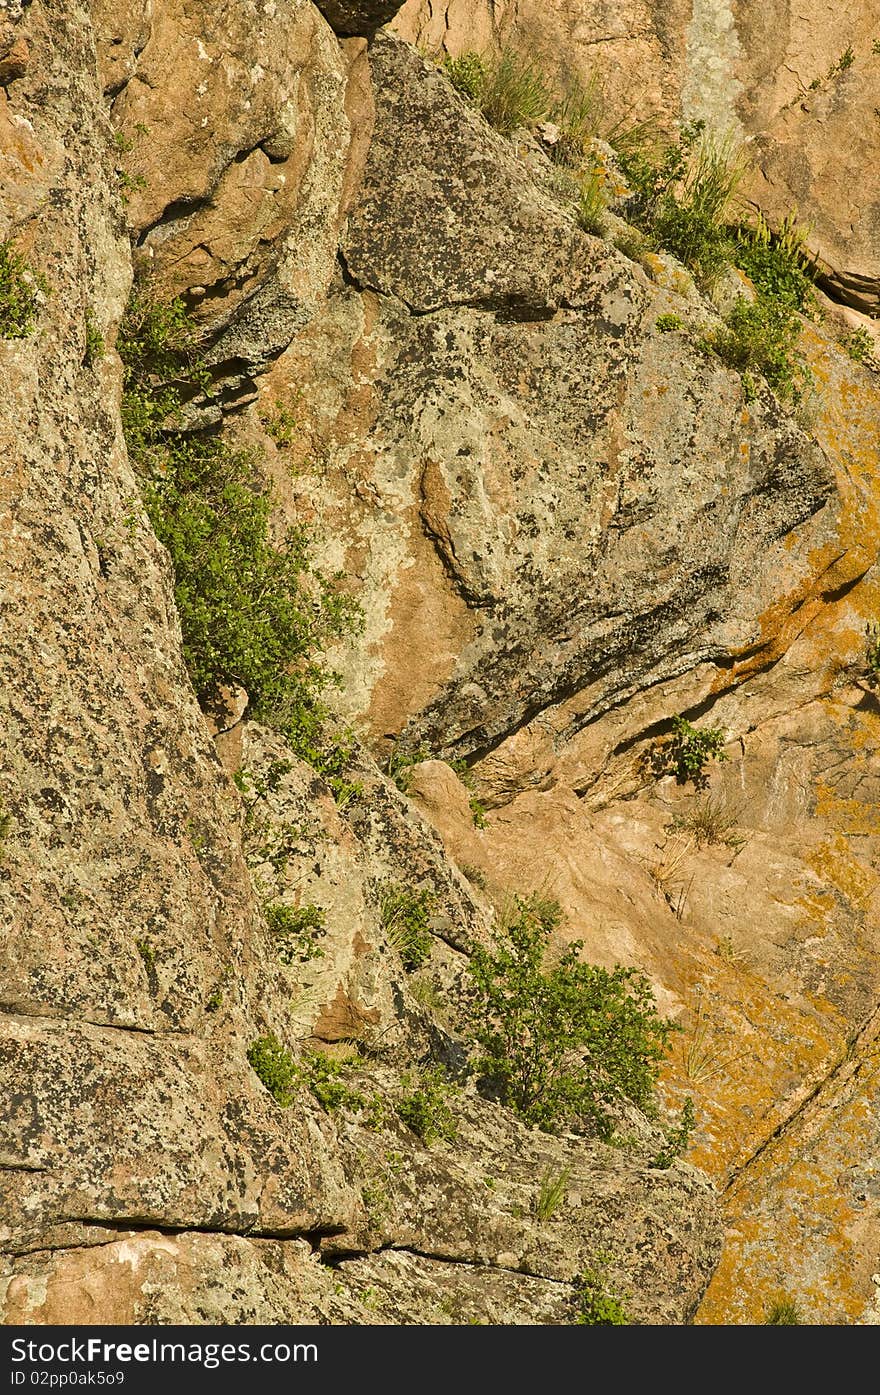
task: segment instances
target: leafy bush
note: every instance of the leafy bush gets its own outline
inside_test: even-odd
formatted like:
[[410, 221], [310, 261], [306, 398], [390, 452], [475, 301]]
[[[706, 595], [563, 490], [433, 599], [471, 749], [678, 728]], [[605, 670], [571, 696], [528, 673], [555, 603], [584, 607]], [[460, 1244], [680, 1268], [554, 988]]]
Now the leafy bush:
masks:
[[695, 1111], [692, 1097], [686, 1096], [678, 1123], [666, 1129], [665, 1142], [653, 1160], [653, 1167], [664, 1170], [668, 1169], [676, 1159], [683, 1156], [688, 1147], [695, 1123]]
[[656, 328], [662, 332], [669, 332], [682, 331], [685, 327], [683, 321], [677, 314], [671, 313], [659, 315], [655, 323]]
[[859, 327], [846, 334], [841, 341], [842, 345], [850, 358], [857, 363], [866, 364], [870, 363], [874, 357], [874, 341], [869, 331], [864, 327]]
[[357, 1111], [368, 1103], [362, 1093], [352, 1089], [343, 1078], [344, 1067], [341, 1063], [318, 1051], [313, 1051], [306, 1056], [307, 1085], [312, 1094], [325, 1110], [333, 1111], [342, 1107]]
[[273, 501], [254, 453], [233, 449], [216, 435], [181, 430], [181, 409], [188, 398], [209, 387], [209, 375], [200, 362], [197, 338], [181, 300], [158, 306], [138, 290], [129, 303], [118, 344], [124, 367], [122, 416], [126, 439], [153, 528], [171, 556], [184, 656], [199, 701], [208, 704], [222, 683], [237, 682], [248, 691], [251, 713], [285, 731], [296, 753], [341, 785], [354, 740], [327, 746], [325, 728], [328, 712], [321, 695], [333, 677], [316, 655], [329, 642], [351, 632], [361, 622], [357, 606], [312, 565], [308, 535], [302, 527], [290, 527], [278, 544], [269, 533]]
[[782, 301], [759, 294], [755, 302], [750, 302], [744, 297], [738, 297], [728, 313], [725, 324], [703, 337], [703, 347], [741, 374], [746, 400], [755, 400], [758, 388], [757, 378], [763, 377], [781, 401], [797, 404], [802, 399], [808, 373], [796, 349], [801, 327], [797, 313]]
[[686, 265], [704, 286], [710, 286], [731, 260], [731, 244], [726, 219], [736, 191], [746, 169], [740, 151], [730, 140], [716, 140], [706, 134], [703, 122], [683, 126], [678, 141], [659, 145], [648, 143], [618, 149], [621, 166], [633, 192], [626, 214], [655, 245], [666, 249]]
[[444, 60], [443, 69], [453, 86], [479, 109], [488, 122], [503, 135], [509, 135], [520, 127], [532, 126], [547, 116], [553, 100], [552, 92], [540, 66], [511, 48], [506, 48], [495, 58], [472, 51]]
[[454, 1143], [456, 1136], [456, 1124], [449, 1102], [452, 1088], [442, 1069], [435, 1067], [422, 1070], [413, 1088], [397, 1099], [395, 1106], [397, 1115], [406, 1126], [429, 1147], [440, 1139]]
[[601, 1272], [595, 1268], [584, 1271], [573, 1283], [576, 1308], [575, 1324], [580, 1325], [629, 1325], [630, 1319], [621, 1299], [609, 1291], [606, 1280]]
[[254, 1041], [247, 1050], [247, 1059], [263, 1085], [282, 1107], [288, 1107], [293, 1103], [301, 1078], [300, 1072], [290, 1052], [282, 1046], [275, 1034], [269, 1034]]
[[414, 891], [402, 884], [390, 881], [381, 886], [379, 900], [380, 922], [390, 941], [397, 950], [406, 971], [413, 972], [421, 967], [430, 956], [433, 939], [428, 927], [429, 918], [434, 906], [434, 897], [427, 889]]
[[17, 339], [26, 337], [31, 334], [35, 325], [39, 308], [38, 290], [44, 289], [44, 284], [9, 241], [1, 241], [0, 246], [0, 339]]
[[654, 1095], [658, 1071], [674, 1024], [658, 1016], [649, 981], [637, 970], [618, 966], [612, 971], [579, 962], [580, 942], [571, 944], [552, 967], [544, 967], [549, 938], [562, 919], [559, 903], [535, 895], [516, 899], [515, 908], [494, 938], [494, 952], [476, 946], [470, 961], [471, 1038], [478, 1050], [474, 1068], [503, 1101], [525, 1120], [551, 1133], [564, 1126], [592, 1123], [606, 1139], [612, 1133], [611, 1107], [627, 1099], [650, 1114], [656, 1111]]
[[466, 99], [479, 106], [487, 78], [487, 63], [482, 55], [473, 51], [467, 51], [456, 57], [447, 56], [442, 63], [443, 69], [452, 85]]
[[289, 965], [322, 957], [324, 952], [318, 943], [319, 938], [325, 935], [325, 911], [313, 903], [296, 908], [277, 901], [264, 907], [268, 927], [275, 941], [280, 962]]
[[705, 767], [710, 759], [725, 760], [726, 756], [723, 748], [726, 740], [726, 734], [721, 727], [715, 727], [698, 729], [680, 715], [672, 718], [672, 732], [653, 746], [647, 755], [647, 764], [654, 775], [674, 774], [678, 783], [683, 784], [691, 780], [697, 788], [704, 788], [708, 782]]
[[811, 311], [815, 304], [811, 262], [806, 250], [804, 235], [793, 215], [787, 215], [777, 232], [773, 232], [759, 212], [754, 227], [738, 229], [734, 251], [735, 263], [749, 276], [758, 291], [768, 298], [779, 301], [791, 309], [802, 313]]

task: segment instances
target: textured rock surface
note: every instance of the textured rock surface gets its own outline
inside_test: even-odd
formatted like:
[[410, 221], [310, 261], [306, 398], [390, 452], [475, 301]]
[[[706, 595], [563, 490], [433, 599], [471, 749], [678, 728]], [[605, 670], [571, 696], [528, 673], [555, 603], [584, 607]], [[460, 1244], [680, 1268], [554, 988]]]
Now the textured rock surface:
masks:
[[357, 87], [361, 43], [344, 50], [309, 0], [281, 0], [269, 10], [256, 4], [135, 6], [103, 0], [96, 11], [100, 63], [117, 142], [117, 165], [140, 266], [150, 274], [155, 294], [168, 297], [185, 292], [196, 311], [196, 321], [214, 342], [209, 357], [222, 388], [213, 407], [251, 394], [251, 375], [282, 349], [315, 311], [332, 272], [340, 221], [359, 172], [348, 163], [361, 157], [364, 142], [351, 126], [369, 128], [369, 109], [345, 101], [349, 75]]
[[[39, 0], [1, 9], [0, 228], [45, 279], [35, 336], [0, 342], [0, 407], [0, 1059], [7, 1107], [0, 1131], [2, 1307], [5, 1322], [572, 1323], [576, 1275], [600, 1262], [638, 1323], [753, 1323], [784, 1293], [814, 1322], [875, 1322], [873, 1275], [879, 1271], [877, 697], [865, 668], [865, 626], [878, 614], [878, 378], [840, 352], [826, 328], [804, 326], [817, 393], [796, 421], [767, 393], [747, 404], [738, 378], [696, 352], [690, 337], [714, 314], [670, 263], [655, 278], [574, 225], [534, 144], [504, 142], [460, 102], [434, 67], [387, 34], [363, 41], [395, 5], [104, 3], [86, 9]], [[130, 284], [132, 252], [165, 296], [181, 290], [205, 332], [221, 389], [210, 412], [256, 397], [233, 438], [264, 447], [284, 511], [313, 530], [328, 566], [342, 566], [366, 609], [365, 639], [337, 656], [346, 711], [381, 756], [401, 733], [424, 754], [467, 755], [470, 785], [442, 759], [414, 764], [405, 797], [363, 751], [341, 799], [273, 733], [241, 719], [242, 693], [207, 724], [184, 671], [167, 559], [150, 531], [121, 442], [115, 333]], [[449, 1094], [456, 1138], [425, 1147], [397, 1113], [425, 1063], [463, 1064], [465, 958], [518, 890], [556, 895], [591, 961], [639, 965], [683, 1029], [663, 1073], [664, 1119], [694, 1097], [698, 1127], [686, 1162], [654, 1167], [663, 1135], [637, 1113], [620, 1120], [629, 1148], [527, 1129], [461, 1079]], [[699, 61], [721, 56], [702, 95], [767, 126], [767, 179], [790, 180], [792, 141], [803, 142], [813, 185], [838, 204], [826, 228], [829, 268], [864, 266], [870, 243], [844, 238], [836, 182], [784, 103], [853, 41], [857, 60], [804, 100], [841, 142], [872, 91], [863, 51], [872, 14], [805, 13], [707, 4], [691, 12], [456, 6], [400, 14], [421, 41], [440, 24], [452, 49], [512, 33], [630, 65], [674, 114]], [[727, 761], [712, 770], [709, 798], [647, 773], [643, 760], [676, 712], [725, 728]], [[382, 898], [389, 885], [429, 896], [430, 954], [408, 971]], [[290, 1049], [301, 1074], [289, 1108], [277, 1105], [248, 1064], [248, 1047], [271, 1031]], [[276, 904], [311, 912], [315, 936], [283, 945], [263, 913]], [[337, 1062], [343, 1099], [323, 1107], [309, 1084], [313, 1048]], [[555, 1214], [538, 1219], [541, 1179], [568, 1176]], [[687, 332], [657, 333], [662, 312], [680, 314]], [[102, 358], [86, 353], [89, 323], [107, 340]]]
[[704, 119], [710, 128], [734, 131], [753, 145], [760, 173], [746, 192], [776, 222], [795, 209], [836, 296], [876, 316], [880, 291], [880, 193], [873, 154], [880, 58], [873, 48], [880, 28], [879, 0], [851, 6], [773, 0], [734, 4], [729, 0], [697, 0], [691, 5], [635, 0], [613, 8], [598, 0], [518, 0], [514, 3], [491, 3], [487, 0], [407, 0], [394, 25], [403, 37], [433, 53], [512, 46], [538, 58], [550, 73], [600, 76], [609, 106], [608, 119], [637, 122], [652, 114], [668, 125], [680, 119]]
[[318, 7], [337, 34], [370, 36], [381, 26], [393, 18], [400, 8], [402, 0], [320, 0]]

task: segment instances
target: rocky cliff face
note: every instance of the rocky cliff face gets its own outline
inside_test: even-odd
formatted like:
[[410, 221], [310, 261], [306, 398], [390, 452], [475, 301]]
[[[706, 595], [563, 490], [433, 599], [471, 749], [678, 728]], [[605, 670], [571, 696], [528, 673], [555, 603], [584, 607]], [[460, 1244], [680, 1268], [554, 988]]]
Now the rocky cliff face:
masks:
[[[2, 1054], [8, 1109], [1, 1148], [5, 1322], [573, 1322], [580, 1276], [601, 1261], [637, 1323], [755, 1322], [780, 1292], [795, 1297], [807, 1321], [869, 1321], [880, 1246], [875, 1052], [877, 973], [876, 695], [864, 678], [865, 626], [876, 613], [878, 381], [818, 323], [802, 326], [816, 394], [797, 416], [694, 346], [718, 315], [680, 269], [672, 277], [583, 231], [538, 145], [496, 135], [425, 56], [383, 28], [396, 4], [33, 4], [0, 11], [0, 230], [39, 275], [35, 332], [1, 341], [2, 683], [0, 734]], [[364, 610], [364, 632], [331, 656], [344, 679], [337, 706], [362, 738], [341, 799], [277, 732], [237, 713], [208, 727], [184, 668], [169, 562], [150, 526], [122, 438], [116, 334], [135, 271], [163, 301], [180, 295], [201, 338], [205, 374], [187, 420], [260, 450], [287, 518], [307, 522], [326, 567], [341, 569]], [[446, 1137], [420, 1139], [398, 1108], [427, 1065], [461, 1062], [466, 961], [514, 892], [553, 895], [591, 962], [639, 966], [681, 1028], [662, 1076], [666, 1106], [694, 1098], [698, 1125], [685, 1159], [658, 1163], [665, 1135], [633, 1108], [620, 1123], [629, 1147], [531, 1128], [468, 1084], [451, 1093]], [[772, 150], [801, 148], [783, 60], [757, 59], [759, 21], [721, 12], [606, 17], [584, 1], [572, 50], [561, 7], [541, 7], [545, 49], [590, 54], [608, 37], [620, 68], [646, 53], [667, 116], [694, 102], [695, 50], [717, 39], [733, 66], [717, 91]], [[698, 835], [706, 797], [649, 771], [658, 736], [675, 713], [722, 726], [728, 758], [711, 777], [718, 838]], [[409, 1], [395, 22], [405, 37], [456, 51], [538, 32], [530, 7], [421, 7]], [[284, 1042], [305, 1078], [327, 1059], [333, 1090], [298, 1088], [282, 1108], [251, 1067], [255, 1042]], [[870, 310], [869, 221], [862, 242], [828, 232], [828, 285]], [[407, 962], [386, 896], [404, 886], [430, 906], [424, 963]], [[265, 906], [311, 908], [317, 942], [280, 955]], [[421, 755], [403, 792], [379, 769], [398, 740]], [[768, 160], [755, 191], [773, 216], [772, 189], [796, 178]], [[862, 30], [858, 61], [834, 77], [870, 99]], [[840, 25], [829, 17], [813, 56], [829, 67]], [[545, 1180], [563, 1180], [552, 1215], [539, 1202]]]

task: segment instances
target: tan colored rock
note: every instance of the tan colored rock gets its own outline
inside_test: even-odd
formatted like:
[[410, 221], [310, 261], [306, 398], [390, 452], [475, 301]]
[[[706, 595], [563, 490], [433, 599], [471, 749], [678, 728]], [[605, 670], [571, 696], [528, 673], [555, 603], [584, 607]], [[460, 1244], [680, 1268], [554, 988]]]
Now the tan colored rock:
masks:
[[[208, 357], [223, 385], [208, 411], [216, 420], [219, 405], [252, 395], [252, 373], [277, 354], [314, 314], [333, 272], [339, 223], [358, 183], [370, 113], [357, 47], [345, 53], [310, 0], [282, 0], [269, 11], [254, 4], [217, 8], [164, 3], [146, 20], [141, 6], [103, 0], [97, 12], [101, 66], [109, 92], [126, 215], [138, 245], [138, 263], [156, 297], [167, 299], [194, 289], [195, 322], [211, 337]], [[350, 155], [352, 132], [349, 117], [363, 123]], [[347, 96], [349, 62], [353, 64], [353, 96]]]

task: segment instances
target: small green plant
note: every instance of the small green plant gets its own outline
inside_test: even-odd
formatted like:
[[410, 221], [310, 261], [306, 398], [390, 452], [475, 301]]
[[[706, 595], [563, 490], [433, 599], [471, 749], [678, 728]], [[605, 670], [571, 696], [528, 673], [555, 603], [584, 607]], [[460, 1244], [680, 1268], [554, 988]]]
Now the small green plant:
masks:
[[551, 149], [554, 161], [575, 170], [579, 170], [589, 152], [593, 141], [608, 126], [607, 105], [597, 73], [592, 73], [586, 83], [574, 78], [570, 80], [563, 95], [555, 102], [550, 111], [550, 118], [559, 128], [559, 138]]
[[268, 434], [278, 448], [282, 449], [291, 445], [297, 435], [298, 423], [295, 413], [280, 400], [276, 399], [273, 410], [263, 416], [262, 420]]
[[423, 744], [411, 751], [399, 743], [396, 743], [384, 765], [384, 771], [393, 781], [398, 789], [405, 794], [409, 793], [411, 782], [412, 773], [415, 766], [431, 758], [431, 753]]
[[731, 261], [731, 243], [726, 220], [746, 168], [741, 149], [730, 139], [717, 139], [706, 132], [704, 122], [685, 124], [676, 142], [663, 144], [643, 143], [617, 149], [620, 161], [632, 191], [626, 215], [655, 246], [665, 248], [688, 267], [703, 287], [710, 288]]
[[849, 357], [854, 361], [861, 364], [867, 364], [871, 363], [875, 355], [874, 341], [869, 331], [864, 327], [857, 327], [842, 337], [841, 343]]
[[665, 1130], [665, 1142], [651, 1164], [656, 1168], [664, 1170], [669, 1168], [675, 1160], [683, 1156], [688, 1148], [695, 1124], [695, 1111], [692, 1097], [686, 1096], [678, 1123]]
[[267, 925], [275, 943], [280, 962], [287, 965], [306, 962], [323, 956], [324, 952], [318, 941], [326, 934], [324, 909], [314, 904], [295, 907], [276, 901], [264, 907]]
[[444, 61], [443, 69], [456, 90], [479, 109], [488, 122], [503, 135], [509, 135], [521, 127], [530, 127], [548, 116], [554, 97], [540, 65], [508, 46], [496, 58], [470, 51]]
[[716, 798], [707, 795], [695, 808], [674, 817], [669, 831], [691, 833], [696, 847], [708, 845], [721, 846], [736, 849], [743, 847], [747, 838], [737, 831], [738, 809], [730, 807], [723, 795]]
[[350, 732], [328, 740], [328, 712], [322, 693], [336, 678], [316, 657], [322, 646], [359, 628], [362, 616], [355, 602], [313, 567], [306, 529], [290, 526], [279, 544], [269, 531], [273, 500], [257, 455], [233, 449], [215, 434], [183, 431], [180, 411], [188, 399], [210, 389], [210, 375], [201, 363], [197, 336], [181, 299], [158, 305], [139, 287], [129, 302], [118, 344], [124, 367], [122, 417], [129, 452], [139, 476], [149, 519], [171, 558], [186, 663], [198, 698], [207, 705], [221, 684], [236, 682], [248, 691], [250, 713], [285, 732], [294, 752], [322, 773], [339, 801], [357, 797], [362, 787], [346, 775], [356, 745]]
[[802, 1325], [803, 1319], [798, 1304], [793, 1300], [787, 1297], [781, 1297], [767, 1306], [764, 1325]]
[[758, 395], [759, 379], [763, 378], [781, 401], [796, 405], [803, 397], [809, 374], [796, 348], [800, 332], [800, 323], [797, 313], [782, 301], [759, 294], [754, 302], [738, 296], [728, 313], [724, 325], [703, 337], [702, 347], [741, 374], [746, 401], [753, 401]]
[[553, 95], [546, 78], [539, 65], [526, 56], [508, 47], [489, 66], [479, 100], [480, 109], [489, 123], [502, 134], [510, 136], [517, 128], [534, 126], [548, 115], [553, 101]]
[[828, 70], [827, 78], [831, 79], [844, 73], [855, 63], [855, 56], [853, 48], [850, 44], [833, 65]]
[[406, 972], [413, 972], [420, 968], [430, 956], [433, 940], [428, 926], [435, 899], [432, 893], [426, 889], [415, 891], [400, 883], [389, 881], [380, 886], [379, 899], [380, 922], [390, 942], [396, 949]]
[[155, 972], [156, 962], [157, 957], [155, 949], [150, 940], [145, 937], [140, 937], [135, 940], [135, 945], [149, 975]]
[[574, 1282], [575, 1325], [629, 1325], [631, 1321], [622, 1300], [609, 1289], [606, 1277], [599, 1266], [583, 1271]]
[[464, 97], [475, 105], [480, 105], [487, 76], [486, 60], [478, 52], [468, 51], [456, 57], [447, 56], [443, 62], [442, 67], [453, 87]]
[[215, 1013], [222, 1007], [226, 991], [232, 979], [232, 967], [228, 965], [224, 968], [219, 980], [206, 1001], [205, 1010], [209, 1013]]
[[727, 735], [721, 727], [697, 728], [681, 716], [675, 716], [671, 722], [671, 732], [653, 745], [648, 752], [645, 759], [646, 768], [655, 776], [673, 774], [680, 785], [691, 781], [697, 788], [704, 788], [708, 782], [706, 767], [710, 759], [725, 760], [724, 746]]
[[578, 177], [579, 194], [577, 208], [577, 219], [580, 227], [590, 235], [601, 236], [605, 229], [608, 204], [605, 186], [604, 172], [599, 164], [594, 161], [587, 164]]
[[410, 1088], [396, 1100], [395, 1109], [400, 1120], [429, 1147], [440, 1139], [454, 1143], [456, 1136], [456, 1122], [449, 1103], [452, 1092], [452, 1087], [441, 1067], [433, 1067], [424, 1069], [414, 1081], [411, 1076], [403, 1083]]
[[866, 635], [867, 641], [864, 660], [865, 680], [872, 687], [880, 687], [880, 622], [869, 622], [866, 627]]
[[264, 1086], [282, 1108], [289, 1107], [294, 1101], [301, 1079], [301, 1073], [289, 1051], [282, 1045], [273, 1033], [255, 1040], [247, 1050], [247, 1060]]
[[477, 945], [470, 960], [470, 1038], [477, 1050], [474, 1068], [484, 1085], [525, 1120], [551, 1133], [565, 1126], [592, 1124], [605, 1139], [613, 1132], [613, 1106], [628, 1100], [650, 1115], [656, 1112], [655, 1090], [660, 1060], [664, 1058], [674, 1023], [659, 1017], [649, 981], [637, 970], [620, 966], [610, 970], [579, 962], [581, 942], [574, 942], [550, 966], [546, 962], [550, 937], [560, 926], [563, 912], [557, 902], [537, 894], [518, 898], [494, 937], [493, 951]]
[[658, 316], [655, 324], [657, 329], [662, 332], [678, 332], [683, 331], [685, 327], [681, 317], [673, 313], [665, 313]]
[[39, 292], [45, 292], [45, 283], [30, 267], [9, 241], [0, 241], [0, 338], [9, 340], [24, 338], [33, 333], [39, 309]]
[[548, 1169], [541, 1178], [538, 1194], [535, 1201], [535, 1214], [541, 1222], [551, 1219], [558, 1209], [565, 1196], [570, 1176], [569, 1168], [564, 1168], [558, 1172]]
[[806, 249], [806, 231], [799, 226], [795, 213], [789, 213], [774, 233], [762, 215], [758, 213], [754, 225], [737, 229], [733, 256], [736, 263], [750, 278], [758, 292], [766, 298], [780, 302], [791, 310], [803, 313], [815, 313], [814, 267]]
[[306, 1082], [311, 1093], [324, 1109], [330, 1112], [343, 1108], [357, 1111], [367, 1106], [368, 1102], [362, 1093], [351, 1088], [344, 1079], [344, 1064], [318, 1051], [311, 1051], [305, 1058]]
[[92, 308], [87, 308], [85, 314], [85, 340], [83, 362], [86, 367], [91, 367], [105, 356], [105, 342]]

